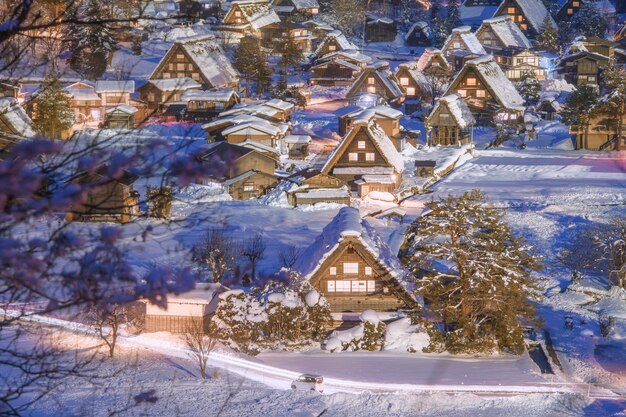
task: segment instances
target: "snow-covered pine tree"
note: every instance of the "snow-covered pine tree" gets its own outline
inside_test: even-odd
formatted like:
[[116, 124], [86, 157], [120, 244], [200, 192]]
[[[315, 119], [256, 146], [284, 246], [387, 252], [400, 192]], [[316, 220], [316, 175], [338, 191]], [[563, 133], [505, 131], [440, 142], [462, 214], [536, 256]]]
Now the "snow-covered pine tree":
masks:
[[448, 3], [447, 8], [446, 27], [448, 34], [452, 31], [452, 29], [458, 26], [461, 21], [460, 17], [459, 2], [458, 0], [449, 0]]
[[250, 91], [250, 84], [253, 79], [257, 82], [257, 94], [260, 88], [259, 81], [266, 87], [271, 71], [267, 63], [266, 57], [261, 48], [259, 39], [252, 36], [246, 36], [241, 39], [239, 44], [234, 53], [233, 65], [242, 75], [245, 80], [245, 94], [248, 98]]
[[33, 112], [32, 120], [36, 131], [43, 136], [53, 139], [60, 139], [65, 131], [73, 126], [75, 119], [75, 113], [70, 107], [70, 98], [63, 89], [57, 75], [54, 74], [48, 77], [45, 84], [32, 100]]
[[70, 31], [68, 40], [70, 47], [69, 51], [71, 55], [69, 59], [70, 67], [87, 78], [94, 80], [100, 77], [105, 71], [111, 55], [115, 49], [117, 44], [113, 31], [109, 24], [105, 23], [106, 15], [106, 11], [103, 9], [101, 0], [87, 0], [83, 13], [81, 24], [70, 25]]
[[536, 46], [547, 51], [552, 52], [556, 52], [559, 50], [558, 35], [557, 29], [552, 25], [550, 19], [547, 14], [543, 21], [536, 39]]
[[602, 102], [601, 109], [615, 121], [617, 137], [622, 139], [616, 141], [615, 150], [619, 151], [623, 149], [626, 144], [624, 136], [624, 113], [626, 113], [626, 70], [623, 68], [612, 67], [604, 71], [603, 76], [604, 85], [607, 91], [601, 102]]
[[535, 293], [537, 281], [530, 276], [532, 272], [541, 268], [538, 259], [524, 241], [516, 237], [502, 220], [502, 215], [494, 208], [487, 205], [483, 194], [476, 190], [459, 196], [443, 197], [426, 205], [431, 210], [413, 223], [407, 231], [407, 239], [403, 248], [403, 260], [411, 270], [417, 272], [425, 269], [433, 271], [418, 281], [418, 290], [428, 303], [427, 311], [442, 322], [444, 328], [442, 337], [449, 352], [488, 352], [496, 349], [518, 353], [524, 350], [522, 328], [519, 320], [533, 321], [536, 315], [530, 299]]
[[591, 115], [595, 112], [597, 108], [598, 98], [594, 88], [587, 85], [582, 85], [569, 96], [565, 104], [565, 108], [561, 112], [561, 118], [564, 123], [569, 126], [584, 128], [588, 126]]
[[234, 291], [222, 295], [215, 314], [210, 323], [210, 332], [217, 335], [220, 341], [234, 349], [249, 354], [257, 354], [259, 350], [258, 344], [261, 340], [258, 323], [267, 320], [264, 310], [255, 298], [248, 295], [241, 291]]
[[588, 37], [596, 36], [602, 38], [604, 38], [608, 28], [608, 21], [599, 9], [598, 9], [593, 1], [584, 1], [575, 16], [571, 20], [571, 29], [574, 31], [575, 35], [582, 35]]
[[523, 73], [518, 84], [518, 90], [520, 94], [525, 100], [527, 105], [533, 105], [537, 103], [540, 97], [541, 89], [541, 85], [534, 71], [530, 70]]

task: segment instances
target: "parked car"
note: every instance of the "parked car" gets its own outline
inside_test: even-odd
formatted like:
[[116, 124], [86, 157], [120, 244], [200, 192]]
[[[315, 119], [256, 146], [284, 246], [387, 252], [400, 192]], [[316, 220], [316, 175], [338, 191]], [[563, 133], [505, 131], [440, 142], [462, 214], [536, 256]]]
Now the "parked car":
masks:
[[322, 393], [323, 391], [323, 377], [318, 375], [306, 374], [301, 375], [295, 380], [291, 383], [291, 388], [295, 390], [297, 389], [302, 390], [309, 390], [316, 391]]

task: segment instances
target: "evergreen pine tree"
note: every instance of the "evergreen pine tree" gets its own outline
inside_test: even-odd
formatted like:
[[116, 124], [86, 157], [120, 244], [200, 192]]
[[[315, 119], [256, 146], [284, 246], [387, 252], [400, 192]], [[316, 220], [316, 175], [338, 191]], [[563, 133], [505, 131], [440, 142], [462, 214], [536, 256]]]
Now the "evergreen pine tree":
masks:
[[527, 105], [533, 105], [537, 103], [540, 97], [541, 89], [541, 85], [534, 71], [527, 71], [522, 74], [520, 81], [518, 85], [518, 90], [520, 94], [525, 100]]
[[[502, 215], [495, 208], [487, 206], [483, 195], [477, 190], [458, 197], [449, 196], [427, 204], [430, 211], [412, 224], [407, 233], [407, 240], [403, 248], [403, 259], [412, 270], [417, 271], [422, 268], [433, 271], [418, 281], [418, 290], [428, 303], [429, 313], [441, 320], [446, 330], [442, 336], [447, 350], [451, 352], [484, 352], [496, 349], [520, 353], [525, 349], [520, 319], [532, 322], [536, 317], [530, 298], [537, 286], [531, 275], [532, 271], [538, 270], [540, 266], [530, 247], [514, 236], [509, 228], [502, 220]], [[433, 267], [434, 262], [450, 265], [447, 270], [438, 270]]]
[[571, 27], [574, 31], [576, 35], [581, 35], [589, 37], [594, 36], [604, 38], [608, 28], [607, 20], [600, 10], [596, 7], [595, 2], [589, 1], [584, 1], [575, 16], [571, 20]]
[[253, 79], [257, 82], [257, 94], [261, 94], [266, 89], [269, 84], [269, 79], [271, 72], [266, 60], [266, 57], [261, 48], [259, 39], [252, 36], [246, 36], [241, 39], [239, 44], [234, 53], [233, 65], [242, 75], [245, 81], [245, 95], [249, 98], [250, 90], [250, 84]]
[[588, 125], [591, 114], [596, 110], [598, 98], [593, 86], [582, 85], [569, 96], [561, 113], [561, 120], [567, 125], [585, 129]]
[[557, 29], [552, 25], [550, 19], [548, 15], [546, 15], [538, 33], [536, 41], [536, 45], [540, 48], [550, 52], [556, 52], [559, 50], [558, 35]]
[[[70, 29], [68, 41], [71, 55], [69, 59], [70, 67], [75, 71], [92, 80], [99, 78], [105, 71], [110, 57], [115, 49], [117, 43], [114, 36], [112, 28], [107, 24], [102, 21], [107, 17], [103, 9], [100, 0], [88, 0], [81, 18], [81, 23], [69, 25]], [[75, 19], [79, 12], [75, 10], [71, 11]]]
[[63, 132], [72, 127], [75, 119], [75, 114], [70, 105], [70, 98], [63, 90], [61, 83], [56, 75], [52, 75], [47, 79], [45, 84], [40, 91], [34, 98], [32, 102], [33, 106], [33, 124], [37, 132], [46, 137], [53, 139], [58, 139], [62, 137]]
[[616, 129], [617, 137], [622, 139], [617, 139], [615, 149], [619, 151], [623, 149], [625, 144], [624, 137], [624, 115], [626, 112], [626, 69], [613, 67], [604, 71], [603, 77], [605, 86], [607, 90], [602, 102], [601, 110], [610, 116], [610, 119], [614, 121]]
[[447, 15], [446, 22], [447, 34], [451, 33], [452, 29], [458, 26], [461, 20], [460, 21], [459, 0], [449, 0], [447, 8]]

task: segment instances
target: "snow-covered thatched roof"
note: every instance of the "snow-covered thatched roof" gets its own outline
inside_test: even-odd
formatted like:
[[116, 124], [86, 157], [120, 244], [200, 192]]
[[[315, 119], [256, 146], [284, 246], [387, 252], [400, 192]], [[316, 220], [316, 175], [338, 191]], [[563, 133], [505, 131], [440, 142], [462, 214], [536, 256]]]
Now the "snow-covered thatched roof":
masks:
[[291, 0], [297, 11], [298, 10], [308, 9], [312, 9], [316, 8], [319, 9], [319, 4], [317, 0]]
[[[550, 25], [556, 29], [557, 26], [547, 9], [543, 1], [541, 0], [510, 0], [517, 5], [529, 24], [536, 33], [539, 32], [544, 21], [547, 15]], [[505, 8], [509, 6], [507, 2], [502, 2], [495, 14], [497, 15], [506, 14]]]
[[[360, 118], [355, 119], [350, 129], [346, 134], [340, 143], [329, 156], [321, 172], [328, 174], [333, 168], [338, 158], [345, 153], [359, 130], [363, 129], [370, 138], [383, 157], [393, 168], [394, 172], [402, 173], [404, 166], [404, 160], [382, 128], [368, 117], [359, 115]], [[363, 167], [354, 167], [357, 169], [363, 169]]]
[[410, 78], [424, 91], [428, 91], [429, 85], [429, 81], [423, 72], [419, 68], [416, 62], [411, 62], [405, 63], [399, 65], [396, 73], [396, 77], [401, 69], [406, 71]]
[[425, 71], [430, 65], [436, 65], [441, 67], [440, 63], [435, 64], [431, 63], [437, 58], [440, 58], [441, 62], [443, 65], [442, 69], [447, 71], [451, 68], [447, 60], [443, 54], [441, 50], [437, 49], [430, 48], [426, 48], [418, 60], [416, 64], [417, 69], [421, 71]]
[[432, 36], [432, 32], [427, 22], [423, 21], [418, 21], [411, 26], [406, 33], [404, 37], [405, 41], [408, 41], [411, 36], [413, 32], [418, 31], [424, 33], [426, 37], [430, 39]]
[[137, 108], [133, 106], [125, 104], [121, 104], [114, 107], [110, 108], [105, 111], [106, 114], [110, 114], [116, 112], [122, 112], [126, 114], [131, 115], [135, 114], [137, 112]]
[[231, 7], [227, 14], [223, 17], [225, 22], [230, 19], [238, 8], [241, 12], [242, 16], [246, 22], [243, 26], [250, 26], [253, 30], [258, 30], [270, 25], [280, 23], [280, 19], [274, 10], [270, 5], [268, 0], [236, 0], [231, 3]]
[[516, 89], [512, 82], [508, 79], [502, 69], [493, 59], [492, 55], [486, 55], [481, 57], [467, 61], [463, 68], [451, 84], [448, 91], [455, 87], [464, 76], [468, 69], [474, 69], [476, 74], [482, 81], [486, 88], [490, 90], [493, 95], [495, 100], [505, 109], [517, 111], [524, 111], [524, 100]]
[[195, 65], [197, 69], [205, 80], [213, 87], [229, 86], [238, 82], [239, 76], [238, 72], [236, 71], [218, 43], [214, 35], [199, 36], [181, 39], [177, 40], [162, 59], [149, 78], [153, 80], [157, 79], [157, 75], [164, 64], [169, 61], [170, 57], [178, 47], [182, 48], [188, 57]]
[[226, 102], [230, 101], [234, 97], [238, 97], [237, 93], [231, 88], [222, 88], [224, 89], [210, 90], [189, 90], [184, 92], [181, 98], [182, 101], [187, 102], [193, 100], [203, 101], [220, 102]]
[[12, 97], [0, 98], [0, 131], [1, 131], [11, 134], [29, 138], [35, 136], [32, 121], [21, 105], [19, 105], [16, 99]]
[[95, 90], [98, 94], [105, 93], [134, 93], [135, 89], [135, 82], [131, 80], [119, 81], [114, 81], [100, 80], [96, 81]]
[[380, 264], [385, 270], [401, 284], [405, 274], [404, 270], [396, 254], [392, 252], [386, 243], [366, 220], [361, 219], [358, 209], [351, 207], [343, 207], [323, 230], [313, 243], [303, 252], [292, 270], [299, 272], [304, 279], [311, 279], [325, 261], [339, 246], [344, 239], [351, 238], [356, 239]]
[[175, 91], [188, 90], [202, 87], [201, 84], [191, 78], [187, 77], [181, 78], [157, 79], [147, 81], [163, 92]]
[[458, 36], [465, 46], [469, 52], [479, 55], [487, 54], [483, 47], [474, 34], [469, 26], [463, 26], [454, 28], [444, 44], [442, 51], [452, 51], [458, 49], [454, 47], [453, 40]]
[[387, 93], [389, 101], [393, 101], [405, 95], [397, 80], [393, 72], [390, 70], [389, 63], [385, 61], [377, 61], [368, 65], [354, 82], [349, 90], [346, 94], [347, 97], [352, 97], [360, 95], [360, 86], [370, 77], [375, 77], [385, 89]]
[[433, 117], [439, 110], [441, 106], [446, 106], [459, 128], [465, 128], [474, 125], [476, 121], [465, 101], [457, 94], [450, 94], [439, 99], [430, 114], [429, 119]]
[[333, 30], [327, 34], [316, 50], [314, 55], [319, 56], [321, 52], [324, 48], [327, 43], [333, 40], [339, 48], [339, 50], [357, 50], [358, 48], [346, 38], [346, 36], [339, 30]]
[[503, 43], [504, 47], [514, 47], [527, 49], [531, 47], [531, 43], [518, 26], [510, 15], [505, 15], [485, 20], [477, 31], [476, 36], [480, 39], [481, 34], [486, 31], [491, 30], [502, 43]]

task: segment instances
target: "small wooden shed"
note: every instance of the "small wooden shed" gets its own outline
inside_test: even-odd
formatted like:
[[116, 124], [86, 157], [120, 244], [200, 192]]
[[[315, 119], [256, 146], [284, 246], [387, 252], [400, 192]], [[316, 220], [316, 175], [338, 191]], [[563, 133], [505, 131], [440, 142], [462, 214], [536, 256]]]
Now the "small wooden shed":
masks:
[[134, 106], [123, 104], [110, 108], [106, 110], [105, 125], [106, 128], [115, 129], [135, 129], [135, 122], [134, 118], [137, 110]]

